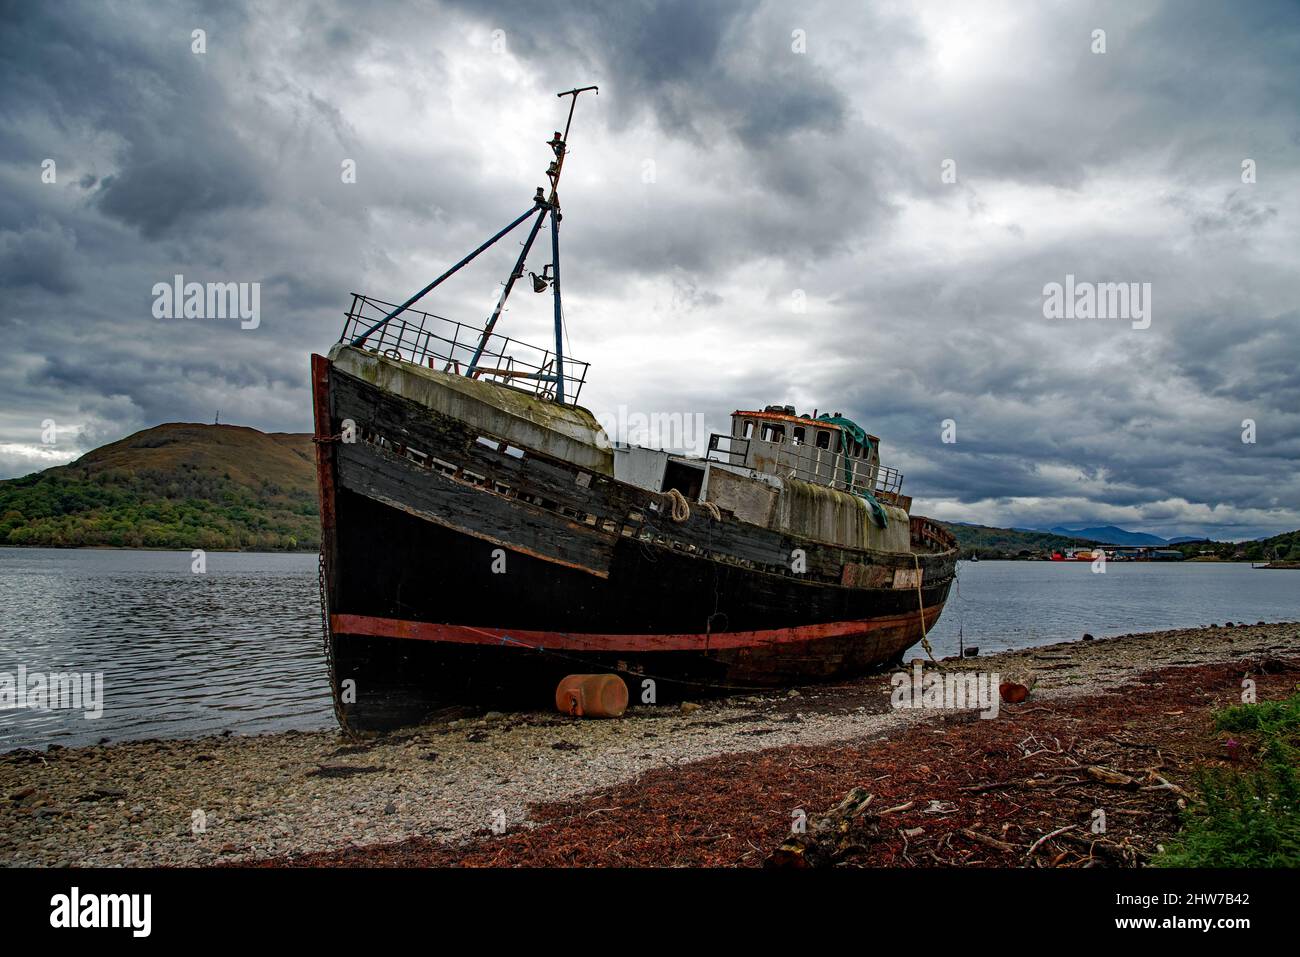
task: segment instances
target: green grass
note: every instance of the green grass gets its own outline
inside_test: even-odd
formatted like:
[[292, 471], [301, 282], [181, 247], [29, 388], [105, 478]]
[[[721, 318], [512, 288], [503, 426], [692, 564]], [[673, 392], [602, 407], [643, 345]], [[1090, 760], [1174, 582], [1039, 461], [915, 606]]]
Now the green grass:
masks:
[[268, 434], [244, 427], [166, 423], [90, 452], [74, 463], [16, 479], [0, 481], [0, 545], [48, 547], [97, 546], [180, 549], [314, 550], [320, 541], [313, 450], [308, 434]]
[[1282, 561], [1300, 561], [1300, 529], [1256, 541], [1238, 543], [1202, 541], [1175, 544], [1169, 547], [1182, 551], [1187, 558], [1199, 558], [1202, 551], [1210, 551], [1214, 558], [1229, 560], [1236, 558], [1253, 562]]
[[1287, 699], [1228, 707], [1215, 713], [1215, 730], [1238, 736], [1257, 749], [1258, 760], [1254, 768], [1239, 772], [1223, 769], [1203, 769], [1196, 778], [1200, 801], [1184, 813], [1184, 828], [1154, 863], [1170, 867], [1300, 867], [1300, 775], [1296, 774], [1300, 740], [1300, 692]]
[[1090, 540], [1063, 536], [1048, 532], [1033, 532], [957, 523], [942, 523], [956, 538], [963, 557], [969, 558], [973, 553], [984, 559], [1011, 559], [1046, 555], [1053, 551], [1063, 551], [1071, 548], [1088, 547], [1096, 543]]
[[285, 489], [268, 482], [250, 488], [218, 475], [182, 471], [178, 474], [144, 471], [129, 475], [84, 480], [68, 475], [40, 475], [0, 484], [0, 545], [51, 547], [111, 546], [116, 547], [288, 550], [316, 548], [319, 540], [318, 512], [314, 494], [300, 489]]

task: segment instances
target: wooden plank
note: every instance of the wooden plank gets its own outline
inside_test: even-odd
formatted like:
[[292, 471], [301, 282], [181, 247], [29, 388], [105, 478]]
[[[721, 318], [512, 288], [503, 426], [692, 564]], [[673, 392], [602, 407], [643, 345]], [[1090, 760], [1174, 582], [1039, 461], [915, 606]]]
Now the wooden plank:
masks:
[[[355, 377], [334, 370], [332, 374], [331, 402], [336, 422], [351, 417], [359, 427], [381, 434], [388, 440], [416, 450], [509, 487], [513, 496], [532, 496], [596, 517], [595, 531], [608, 538], [603, 525], [611, 522], [616, 536], [630, 523], [635, 532], [648, 531], [670, 547], [701, 552], [724, 561], [751, 563], [765, 570], [789, 573], [795, 547], [804, 549], [807, 570], [803, 580], [844, 584], [845, 563], [888, 568], [914, 568], [913, 556], [854, 549], [788, 536], [774, 530], [727, 517], [714, 521], [699, 503], [691, 503], [690, 517], [683, 523], [672, 522], [666, 501], [658, 494], [529, 450], [520, 458], [480, 444], [481, 431], [403, 397], [387, 393]], [[556, 549], [545, 547], [536, 530], [528, 541], [519, 542], [503, 527], [495, 531], [470, 528], [468, 515], [455, 524], [445, 511], [436, 511], [444, 525], [521, 550], [539, 549], [538, 555], [556, 559]], [[579, 556], [575, 565], [597, 574], [608, 574], [608, 557], [593, 562]], [[948, 563], [945, 557], [921, 555], [927, 581], [935, 580], [935, 568]], [[593, 528], [550, 510], [548, 514], [564, 528], [579, 527], [590, 534]], [[448, 481], [445, 477], [393, 453], [384, 453], [420, 472]], [[412, 512], [407, 502], [391, 491], [381, 501]], [[512, 502], [512, 508], [525, 508], [525, 502]], [[491, 494], [474, 488], [473, 494]], [[951, 576], [950, 566], [941, 573]]]
[[329, 387], [331, 364], [327, 358], [313, 353], [311, 359], [314, 423], [314, 443], [321, 527], [321, 542], [327, 598], [332, 601], [337, 592], [337, 548], [335, 502], [335, 474], [333, 425], [330, 414]]
[[[491, 468], [514, 478], [525, 474], [563, 486], [572, 484], [576, 471], [590, 471], [531, 450], [523, 459], [485, 448], [475, 440], [484, 433], [468, 424], [399, 395], [385, 392], [353, 376], [336, 371], [334, 375], [335, 415], [340, 418], [352, 417], [360, 424], [411, 447], [443, 457], [447, 454], [456, 454], [481, 468]], [[491, 437], [505, 442], [499, 435]]]
[[601, 578], [608, 576], [617, 535], [601, 532], [549, 511], [498, 495], [486, 489], [456, 481], [368, 443], [339, 444], [337, 453], [339, 485], [390, 506], [516, 552], [588, 572]]

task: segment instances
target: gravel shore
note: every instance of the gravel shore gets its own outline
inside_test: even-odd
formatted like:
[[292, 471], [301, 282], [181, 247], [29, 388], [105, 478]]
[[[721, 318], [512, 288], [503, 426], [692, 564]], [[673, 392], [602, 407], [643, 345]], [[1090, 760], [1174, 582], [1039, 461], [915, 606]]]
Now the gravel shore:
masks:
[[[934, 712], [891, 710], [888, 674], [847, 683], [701, 702], [697, 705], [636, 708], [617, 721], [584, 721], [538, 712], [459, 718], [358, 742], [330, 732], [138, 742], [0, 755], [0, 863], [11, 866], [208, 865], [392, 842], [416, 836], [457, 842], [494, 827], [528, 825], [530, 808], [632, 780], [652, 769], [789, 745], [818, 745], [858, 740], [934, 719]], [[999, 672], [1002, 678], [1032, 685], [1035, 698], [1096, 693], [1153, 668], [1191, 666], [1300, 652], [1300, 622], [1179, 630], [1064, 643], [945, 663], [948, 668]]]

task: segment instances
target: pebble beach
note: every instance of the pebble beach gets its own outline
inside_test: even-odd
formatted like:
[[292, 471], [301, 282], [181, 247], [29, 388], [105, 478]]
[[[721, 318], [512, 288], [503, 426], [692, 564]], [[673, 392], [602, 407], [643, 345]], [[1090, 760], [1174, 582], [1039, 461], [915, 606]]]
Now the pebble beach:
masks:
[[[128, 742], [0, 753], [0, 863], [9, 866], [201, 866], [293, 860], [304, 855], [378, 848], [414, 839], [450, 847], [533, 826], [536, 808], [634, 782], [648, 773], [728, 756], [799, 747], [827, 747], [871, 739], [938, 719], [934, 712], [893, 710], [888, 673], [851, 682], [659, 707], [638, 706], [618, 720], [586, 721], [546, 712], [488, 713], [456, 718], [359, 740], [336, 731]], [[993, 672], [1031, 688], [1034, 702], [1113, 691], [1144, 671], [1300, 656], [1300, 623], [1232, 624], [1068, 642], [942, 663], [943, 669]]]

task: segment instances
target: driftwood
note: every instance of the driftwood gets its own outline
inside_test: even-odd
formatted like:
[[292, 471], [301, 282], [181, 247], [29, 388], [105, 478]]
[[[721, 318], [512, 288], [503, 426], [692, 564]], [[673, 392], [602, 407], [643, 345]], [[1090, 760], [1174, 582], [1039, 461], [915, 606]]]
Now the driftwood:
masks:
[[1086, 767], [1085, 772], [1096, 781], [1109, 786], [1136, 789], [1138, 783], [1132, 776], [1098, 765]]
[[1140, 850], [1103, 839], [1097, 835], [1085, 836], [1067, 832], [1063, 832], [1057, 835], [1058, 839], [1069, 842], [1087, 850], [1090, 857], [1104, 857], [1112, 862], [1122, 866], [1135, 866], [1144, 859], [1144, 854]]
[[779, 868], [818, 868], [835, 866], [857, 853], [866, 851], [871, 843], [880, 838], [882, 831], [879, 814], [867, 811], [873, 796], [860, 787], [854, 787], [838, 805], [823, 814], [811, 817], [804, 832], [791, 834], [767, 859], [765, 866]]
[[993, 849], [1003, 852], [1012, 852], [1017, 850], [1016, 846], [969, 828], [961, 828], [960, 833], [975, 841]]
[[1027, 857], [1032, 856], [1037, 849], [1046, 842], [1066, 832], [1074, 829], [1076, 825], [1070, 824], [1062, 827], [1041, 836], [1030, 846], [1025, 855]]

